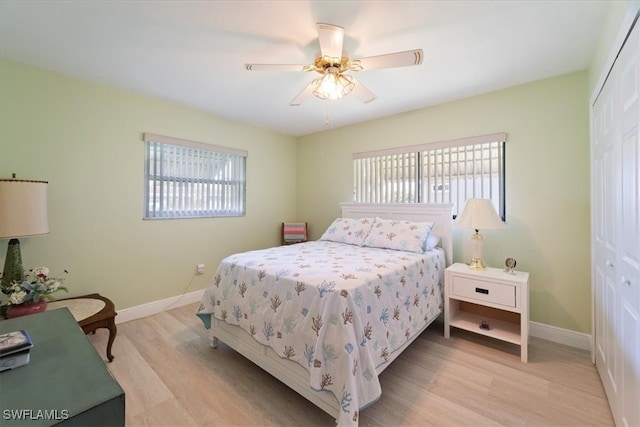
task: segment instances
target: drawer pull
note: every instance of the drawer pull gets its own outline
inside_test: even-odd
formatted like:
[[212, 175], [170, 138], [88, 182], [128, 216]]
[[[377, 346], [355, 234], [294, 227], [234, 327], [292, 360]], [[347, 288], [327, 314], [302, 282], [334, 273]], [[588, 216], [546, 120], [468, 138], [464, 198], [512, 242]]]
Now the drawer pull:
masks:
[[489, 294], [489, 290], [488, 289], [478, 288], [476, 287], [475, 289], [476, 293], [479, 293], [487, 295]]

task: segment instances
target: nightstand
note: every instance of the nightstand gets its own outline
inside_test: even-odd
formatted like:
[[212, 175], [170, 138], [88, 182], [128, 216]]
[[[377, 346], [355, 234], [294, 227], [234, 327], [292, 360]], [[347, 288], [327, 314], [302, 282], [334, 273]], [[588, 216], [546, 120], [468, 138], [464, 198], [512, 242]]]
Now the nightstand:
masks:
[[450, 338], [450, 328], [454, 327], [508, 342], [521, 346], [521, 362], [527, 362], [528, 357], [529, 295], [529, 289], [528, 285], [529, 273], [515, 270], [512, 274], [497, 268], [489, 268], [481, 271], [470, 269], [467, 264], [457, 263], [448, 267], [445, 271], [445, 338]]

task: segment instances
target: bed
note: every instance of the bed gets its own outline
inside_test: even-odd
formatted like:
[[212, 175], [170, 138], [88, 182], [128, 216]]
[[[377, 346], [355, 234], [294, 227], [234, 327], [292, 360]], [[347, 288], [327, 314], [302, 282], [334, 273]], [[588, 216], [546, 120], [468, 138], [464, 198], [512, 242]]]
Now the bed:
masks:
[[402, 204], [367, 204], [341, 203], [341, 214], [319, 240], [235, 254], [223, 259], [204, 294], [197, 314], [209, 330], [210, 344], [215, 348], [220, 340], [268, 372], [334, 417], [339, 425], [357, 425], [359, 412], [379, 399], [382, 393], [377, 376], [439, 316], [443, 308], [443, 286], [444, 270], [452, 261], [452, 205]]

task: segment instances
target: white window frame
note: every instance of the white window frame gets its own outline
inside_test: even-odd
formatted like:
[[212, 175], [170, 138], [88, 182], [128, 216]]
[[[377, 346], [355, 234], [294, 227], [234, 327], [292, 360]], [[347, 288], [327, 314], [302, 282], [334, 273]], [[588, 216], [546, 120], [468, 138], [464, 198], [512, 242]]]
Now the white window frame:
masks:
[[472, 198], [489, 198], [503, 220], [506, 220], [505, 185], [506, 181], [505, 160], [506, 132], [485, 135], [353, 154], [354, 174], [354, 203], [411, 203], [454, 204], [453, 217], [455, 218], [467, 199]]
[[147, 133], [143, 133], [143, 137], [145, 149], [143, 219], [147, 220], [160, 219], [222, 217], [244, 216], [246, 212], [246, 165], [247, 151], [243, 150]]

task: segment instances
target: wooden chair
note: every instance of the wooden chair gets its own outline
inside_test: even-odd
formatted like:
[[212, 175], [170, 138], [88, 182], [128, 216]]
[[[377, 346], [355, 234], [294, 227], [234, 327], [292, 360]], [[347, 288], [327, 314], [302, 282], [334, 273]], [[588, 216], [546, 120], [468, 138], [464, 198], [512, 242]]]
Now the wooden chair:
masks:
[[307, 223], [306, 222], [302, 223], [282, 223], [282, 238], [281, 243], [284, 245], [305, 242], [307, 241]]

